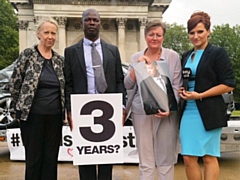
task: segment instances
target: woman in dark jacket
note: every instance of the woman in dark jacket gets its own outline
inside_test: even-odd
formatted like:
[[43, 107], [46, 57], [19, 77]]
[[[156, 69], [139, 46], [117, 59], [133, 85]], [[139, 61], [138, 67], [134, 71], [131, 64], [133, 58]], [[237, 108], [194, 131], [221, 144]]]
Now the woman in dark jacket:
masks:
[[184, 84], [179, 90], [179, 94], [184, 101], [185, 99], [180, 127], [180, 137], [182, 152], [186, 170], [187, 178], [190, 180], [202, 180], [202, 174], [198, 162], [198, 157], [202, 157], [204, 164], [204, 179], [208, 180], [217, 180], [219, 173], [219, 167], [217, 159], [220, 155], [220, 139], [222, 127], [227, 126], [227, 118], [226, 114], [227, 108], [221, 94], [232, 91], [235, 86], [235, 81], [230, 60], [226, 51], [222, 48], [211, 45], [208, 41], [210, 34], [210, 18], [208, 14], [203, 12], [195, 12], [188, 21], [187, 27], [190, 40], [194, 47], [194, 49], [183, 54], [182, 61]]
[[56, 21], [52, 19], [43, 19], [36, 28], [36, 34], [39, 40], [38, 44], [30, 48], [25, 49], [20, 55], [16, 61], [13, 73], [10, 82], [10, 91], [13, 99], [12, 104], [16, 111], [16, 118], [20, 123], [20, 127], [23, 144], [25, 148], [26, 169], [25, 178], [27, 180], [57, 180], [57, 161], [59, 148], [62, 135], [62, 121], [64, 113], [64, 90], [65, 82], [63, 72], [64, 58], [52, 50], [52, 48], [55, 42], [58, 29], [58, 26]]

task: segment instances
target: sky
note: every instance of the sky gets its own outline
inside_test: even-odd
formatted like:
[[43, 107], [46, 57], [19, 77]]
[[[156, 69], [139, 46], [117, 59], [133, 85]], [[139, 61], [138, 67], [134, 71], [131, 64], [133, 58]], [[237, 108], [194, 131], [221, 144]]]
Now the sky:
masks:
[[187, 22], [191, 15], [192, 14], [196, 11], [202, 11], [206, 12], [210, 15], [212, 27], [215, 25], [230, 24], [230, 26], [240, 25], [240, 0], [172, 0], [168, 9], [164, 12], [163, 17], [163, 22], [170, 23], [168, 24], [177, 23], [178, 25], [182, 25], [186, 27]]

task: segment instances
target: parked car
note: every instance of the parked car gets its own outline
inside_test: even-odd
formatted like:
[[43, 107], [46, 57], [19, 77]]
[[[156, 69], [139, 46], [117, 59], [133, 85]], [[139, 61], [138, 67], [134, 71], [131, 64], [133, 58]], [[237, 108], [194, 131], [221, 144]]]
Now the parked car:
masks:
[[11, 65], [1, 70], [0, 71], [0, 129], [5, 126], [9, 126], [14, 120], [14, 108], [13, 110], [10, 106], [11, 102], [11, 99], [12, 101], [8, 86], [8, 83], [13, 70], [14, 65], [12, 63]]
[[5, 141], [6, 139], [6, 129], [11, 128], [16, 128], [19, 126], [17, 121], [15, 120], [14, 119], [15, 114], [13, 109], [10, 107], [11, 103], [11, 96], [8, 89], [8, 83], [13, 70], [14, 64], [11, 64], [11, 65], [1, 70], [0, 71], [0, 141]]

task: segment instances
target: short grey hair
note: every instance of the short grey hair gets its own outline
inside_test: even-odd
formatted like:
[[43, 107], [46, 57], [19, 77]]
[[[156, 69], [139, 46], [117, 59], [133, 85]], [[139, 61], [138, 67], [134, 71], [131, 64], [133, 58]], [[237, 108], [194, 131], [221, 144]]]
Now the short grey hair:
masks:
[[158, 27], [162, 27], [163, 31], [163, 35], [165, 35], [166, 30], [166, 26], [165, 23], [164, 23], [159, 20], [152, 20], [154, 21], [149, 21], [146, 25], [144, 31], [145, 37], [149, 31], [153, 28]]

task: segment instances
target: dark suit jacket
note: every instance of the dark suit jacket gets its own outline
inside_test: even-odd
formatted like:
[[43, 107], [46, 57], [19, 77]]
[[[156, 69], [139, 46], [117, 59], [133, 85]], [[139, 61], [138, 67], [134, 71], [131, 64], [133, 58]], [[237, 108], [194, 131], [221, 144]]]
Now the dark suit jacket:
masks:
[[[224, 84], [231, 87], [235, 87], [236, 83], [234, 77], [231, 63], [228, 55], [224, 48], [218, 47], [208, 44], [201, 58], [197, 68], [195, 82], [195, 87], [194, 91], [200, 93], [205, 91], [215, 86], [220, 84]], [[196, 103], [202, 119], [205, 129], [208, 130], [227, 126], [227, 119], [226, 112], [227, 108], [221, 95], [216, 96], [202, 99], [202, 101], [196, 99]], [[184, 67], [190, 55], [193, 50], [183, 53], [182, 60], [182, 67]], [[186, 87], [189, 85], [185, 84], [182, 86]], [[184, 81], [186, 83], [188, 82]]]
[[[152, 114], [157, 114], [159, 109], [164, 112], [169, 111], [177, 111], [178, 109], [177, 103], [173, 90], [171, 83], [168, 77], [163, 75], [161, 75], [162, 79], [164, 80], [167, 92], [167, 96], [165, 93], [158, 85], [153, 79], [151, 76], [141, 81], [140, 84], [141, 95], [143, 102], [144, 109], [147, 115]], [[162, 102], [157, 101], [156, 98], [161, 99]], [[165, 103], [167, 107], [164, 106]]]
[[[65, 65], [64, 69], [66, 85], [66, 107], [68, 112], [71, 111], [70, 94], [87, 94], [88, 92], [87, 75], [84, 55], [83, 48], [83, 40], [78, 43], [65, 49]], [[103, 66], [106, 80], [108, 87], [104, 93], [123, 93], [123, 104], [125, 104], [125, 97], [126, 93], [123, 82], [124, 78], [122, 69], [121, 64], [121, 60], [118, 48], [114, 46], [101, 41], [102, 50], [103, 58]]]

